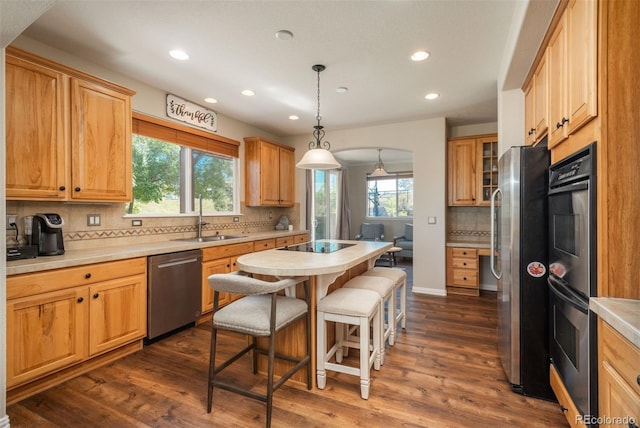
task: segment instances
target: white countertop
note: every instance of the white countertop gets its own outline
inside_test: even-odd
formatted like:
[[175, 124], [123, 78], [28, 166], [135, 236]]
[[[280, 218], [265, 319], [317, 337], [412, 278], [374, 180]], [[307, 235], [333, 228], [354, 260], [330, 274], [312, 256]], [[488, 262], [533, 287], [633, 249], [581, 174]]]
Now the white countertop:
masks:
[[269, 231], [246, 234], [241, 238], [201, 243], [171, 240], [131, 245], [111, 246], [79, 250], [67, 250], [64, 255], [52, 256], [42, 256], [32, 259], [10, 261], [6, 262], [6, 276], [12, 275], [98, 263], [168, 253], [176, 252], [215, 246], [228, 245], [258, 240], [296, 235], [308, 232], [304, 230], [296, 231]]
[[317, 253], [279, 250], [274, 249], [243, 255], [238, 258], [237, 263], [239, 268], [247, 272], [278, 276], [308, 276], [340, 273], [365, 261], [373, 259], [387, 251], [394, 245], [390, 242], [372, 241], [348, 241], [333, 240], [329, 242], [349, 243], [355, 245], [330, 253]]
[[640, 349], [640, 300], [604, 297], [591, 297], [589, 308], [593, 311], [601, 318], [609, 324], [624, 337]]

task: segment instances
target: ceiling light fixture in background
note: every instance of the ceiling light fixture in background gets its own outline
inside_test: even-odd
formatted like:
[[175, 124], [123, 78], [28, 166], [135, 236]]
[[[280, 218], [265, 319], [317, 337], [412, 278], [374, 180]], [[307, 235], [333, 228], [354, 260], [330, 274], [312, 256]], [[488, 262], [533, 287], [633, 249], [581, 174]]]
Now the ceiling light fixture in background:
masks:
[[297, 120], [300, 118], [296, 115], [290, 115], [289, 118], [291, 120]]
[[376, 177], [388, 176], [389, 174], [386, 170], [383, 163], [381, 159], [381, 153], [382, 149], [378, 149], [378, 162], [374, 170], [369, 176]]
[[280, 40], [289, 40], [293, 38], [294, 36], [292, 32], [288, 30], [280, 30], [275, 33], [275, 37]]
[[255, 92], [251, 90], [247, 89], [242, 91], [241, 90], [242, 95], [250, 97], [255, 95]]
[[176, 49], [169, 51], [169, 55], [174, 59], [184, 61], [189, 59], [189, 56], [185, 51], [177, 49]]
[[204, 99], [205, 102], [213, 104], [217, 103], [217, 99], [210, 97], [208, 97]]
[[300, 161], [295, 166], [302, 169], [319, 169], [323, 170], [340, 168], [341, 164], [336, 160], [330, 151], [330, 142], [321, 140], [325, 137], [325, 132], [320, 124], [321, 119], [320, 110], [320, 72], [326, 69], [326, 66], [317, 64], [312, 66], [312, 70], [317, 72], [317, 116], [316, 114], [317, 123], [314, 127], [313, 136], [315, 140], [309, 143], [309, 149]]
[[422, 61], [426, 59], [430, 56], [430, 53], [426, 51], [416, 51], [416, 52], [412, 54], [411, 59], [414, 61]]
[[438, 98], [439, 98], [440, 95], [437, 93], [429, 93], [424, 97], [428, 100], [434, 100]]

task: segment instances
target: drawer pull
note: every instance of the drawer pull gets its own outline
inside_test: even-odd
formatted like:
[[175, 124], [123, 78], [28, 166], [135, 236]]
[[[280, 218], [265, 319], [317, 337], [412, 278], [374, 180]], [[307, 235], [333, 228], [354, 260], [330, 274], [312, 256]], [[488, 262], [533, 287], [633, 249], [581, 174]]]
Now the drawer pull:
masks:
[[464, 261], [463, 266], [467, 266], [467, 263], [465, 262]]
[[92, 275], [90, 274], [92, 273], [86, 273], [85, 276], [86, 279], [90, 279]]
[[99, 293], [94, 293], [93, 296], [94, 299], [97, 299], [99, 297]]
[[77, 300], [78, 303], [82, 303], [84, 299], [82, 298], [84, 297], [78, 297]]
[[466, 281], [467, 281], [467, 277], [463, 277], [463, 280]]

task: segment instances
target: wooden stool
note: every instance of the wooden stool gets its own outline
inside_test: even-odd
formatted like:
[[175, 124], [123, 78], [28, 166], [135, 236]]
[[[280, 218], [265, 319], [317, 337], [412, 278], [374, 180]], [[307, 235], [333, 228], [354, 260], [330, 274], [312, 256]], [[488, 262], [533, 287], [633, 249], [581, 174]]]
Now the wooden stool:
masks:
[[397, 268], [387, 268], [375, 267], [361, 275], [364, 276], [369, 276], [386, 278], [394, 282], [395, 290], [400, 290], [400, 295], [396, 302], [399, 300], [399, 303], [395, 311], [395, 326], [400, 323], [402, 329], [406, 329], [406, 310], [407, 288], [407, 274], [403, 269]]
[[[380, 298], [378, 293], [369, 290], [340, 288], [327, 295], [317, 303], [317, 384], [319, 389], [324, 389], [326, 384], [326, 370], [330, 370], [360, 377], [361, 395], [362, 399], [368, 399], [370, 384], [370, 369], [373, 364], [375, 370], [380, 370], [380, 320], [381, 316], [380, 307]], [[360, 351], [359, 367], [353, 367], [341, 364], [343, 347], [358, 347]], [[360, 334], [359, 343], [349, 343], [344, 336], [343, 324], [359, 326]], [[336, 323], [336, 337], [334, 345], [327, 351], [327, 337], [326, 324], [328, 320]], [[370, 350], [369, 328], [373, 326], [372, 345]], [[335, 353], [337, 362], [329, 362]]]
[[385, 344], [388, 339], [390, 345], [393, 345], [395, 341], [395, 312], [394, 308], [396, 307], [394, 282], [386, 278], [370, 276], [356, 276], [344, 284], [343, 288], [351, 288], [369, 290], [376, 292], [380, 298], [381, 325], [380, 328], [381, 333], [380, 360], [381, 364], [384, 364]]

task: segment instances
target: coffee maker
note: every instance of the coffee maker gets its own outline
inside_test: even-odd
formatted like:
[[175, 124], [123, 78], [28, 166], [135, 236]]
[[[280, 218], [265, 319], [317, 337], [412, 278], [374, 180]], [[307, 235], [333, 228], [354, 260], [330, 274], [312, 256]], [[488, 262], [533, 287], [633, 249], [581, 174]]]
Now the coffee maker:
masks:
[[38, 255], [50, 256], [55, 255], [60, 255], [64, 254], [64, 250], [62, 230], [64, 223], [63, 219], [57, 214], [51, 213], [36, 213], [33, 218], [32, 233], [32, 240], [31, 244], [38, 246]]

